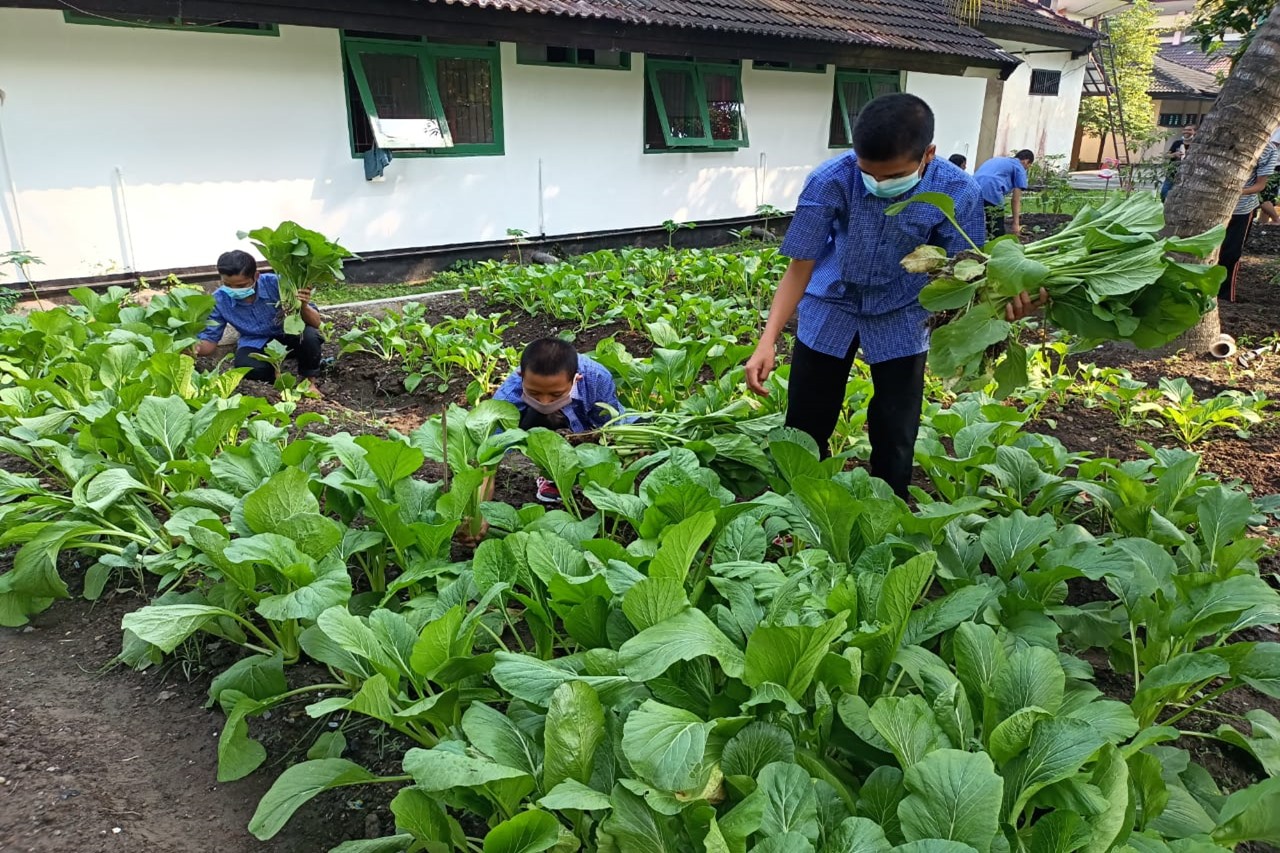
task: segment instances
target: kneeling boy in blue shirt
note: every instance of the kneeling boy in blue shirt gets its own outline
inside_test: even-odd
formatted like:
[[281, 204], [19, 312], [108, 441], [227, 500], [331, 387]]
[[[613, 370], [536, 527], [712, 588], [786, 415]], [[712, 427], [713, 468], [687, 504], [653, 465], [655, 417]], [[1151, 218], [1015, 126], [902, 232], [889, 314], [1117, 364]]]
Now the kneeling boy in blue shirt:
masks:
[[[511, 374], [494, 395], [495, 399], [513, 403], [521, 413], [520, 428], [531, 429], [538, 426], [575, 433], [595, 431], [615, 417], [609, 410], [622, 411], [613, 377], [606, 368], [587, 356], [578, 354], [568, 341], [545, 337], [529, 344], [522, 355], [520, 368]], [[561, 499], [553, 484], [540, 476], [537, 481], [537, 497], [541, 502], [556, 503]]]

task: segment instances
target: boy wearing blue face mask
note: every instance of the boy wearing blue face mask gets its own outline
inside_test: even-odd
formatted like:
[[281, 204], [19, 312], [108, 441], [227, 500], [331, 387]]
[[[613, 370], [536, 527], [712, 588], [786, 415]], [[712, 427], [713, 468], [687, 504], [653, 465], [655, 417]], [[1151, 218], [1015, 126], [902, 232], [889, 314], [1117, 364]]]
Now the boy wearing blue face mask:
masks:
[[1035, 158], [1032, 151], [1024, 148], [1013, 157], [997, 157], [988, 160], [976, 169], [974, 177], [981, 191], [986, 219], [988, 240], [1005, 235], [1004, 220], [1004, 204], [1006, 195], [1011, 196], [1012, 233], [1017, 234], [1021, 231], [1020, 215], [1022, 191], [1028, 188], [1027, 173]]
[[311, 300], [310, 288], [300, 290], [301, 315], [306, 327], [302, 335], [288, 335], [284, 333], [282, 313], [279, 306], [279, 278], [273, 273], [259, 274], [255, 259], [245, 251], [234, 250], [221, 255], [216, 263], [222, 284], [215, 293], [215, 305], [207, 327], [198, 336], [196, 355], [207, 356], [215, 352], [227, 325], [236, 329], [240, 337], [234, 360], [235, 367], [251, 368], [245, 378], [266, 383], [276, 379], [272, 365], [252, 357], [263, 352], [271, 341], [278, 341], [288, 348], [290, 358], [297, 358], [299, 377], [314, 377], [320, 371], [322, 342], [318, 330], [322, 317]]
[[[780, 251], [792, 260], [778, 287], [761, 340], [746, 366], [746, 382], [754, 393], [767, 394], [764, 383], [776, 365], [775, 347], [784, 327], [798, 308], [798, 323], [790, 374], [786, 425], [811, 434], [825, 457], [842, 408], [850, 370], [860, 347], [871, 368], [874, 392], [867, 414], [872, 474], [886, 481], [900, 497], [907, 497], [921, 413], [929, 336], [926, 311], [917, 300], [928, 276], [904, 272], [900, 260], [923, 244], [941, 246], [954, 256], [970, 244], [933, 206], [915, 203], [893, 218], [884, 213], [889, 205], [923, 192], [943, 193], [954, 201], [957, 221], [975, 243], [982, 245], [984, 225], [981, 194], [975, 181], [952, 163], [936, 157], [933, 112], [923, 100], [910, 94], [877, 97], [862, 110], [853, 132], [854, 151], [820, 165], [807, 180]], [[1025, 316], [1035, 307], [1025, 293], [1010, 303], [1009, 319]]]
[[[521, 413], [520, 427], [525, 430], [540, 427], [577, 433], [595, 431], [615, 417], [611, 409], [620, 414], [624, 409], [618, 399], [615, 382], [608, 369], [587, 356], [578, 354], [570, 342], [555, 338], [544, 338], [531, 342], [522, 354], [520, 368], [511, 374], [494, 395], [495, 399], [513, 403]], [[561, 498], [551, 481], [538, 477], [537, 496], [543, 503], [557, 503]]]

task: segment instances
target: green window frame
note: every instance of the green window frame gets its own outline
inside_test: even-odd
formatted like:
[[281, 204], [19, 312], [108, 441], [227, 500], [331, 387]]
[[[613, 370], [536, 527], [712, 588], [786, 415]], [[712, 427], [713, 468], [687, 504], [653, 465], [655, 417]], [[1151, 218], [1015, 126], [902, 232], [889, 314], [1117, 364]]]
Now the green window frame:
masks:
[[[379, 141], [374, 129], [390, 118], [432, 122], [438, 132], [438, 145], [431, 147], [384, 146], [398, 157], [495, 156], [504, 155], [504, 139], [500, 50], [496, 44], [468, 45], [429, 42], [423, 39], [379, 39], [344, 35], [342, 41], [353, 157], [357, 158]], [[388, 116], [386, 84], [398, 85], [398, 95], [409, 99], [412, 115]], [[401, 79], [382, 80], [380, 73], [394, 74], [397, 58]], [[385, 70], [374, 64], [386, 59]]]
[[[711, 151], [738, 150], [749, 145], [740, 67], [738, 64], [645, 59], [646, 83], [645, 151]], [[731, 97], [716, 99], [712, 87], [723, 86], [727, 81], [732, 89]], [[684, 104], [675, 102], [679, 96]]]
[[228, 22], [193, 20], [178, 17], [130, 15], [124, 14], [105, 17], [69, 11], [63, 11], [64, 22], [69, 24], [106, 26], [176, 31], [265, 36], [279, 36], [279, 27], [275, 24], [261, 24], [234, 21]]
[[[516, 64], [532, 66], [567, 67], [616, 71], [626, 71], [631, 69], [631, 53], [626, 51], [602, 50], [591, 48], [574, 48], [555, 45], [517, 43], [516, 48]], [[616, 64], [600, 63], [601, 55], [606, 55], [617, 60]]]
[[885, 94], [901, 92], [901, 75], [897, 72], [837, 69], [834, 86], [829, 147], [834, 148], [852, 148], [853, 131], [859, 112], [873, 99]]
[[777, 71], [785, 71], [799, 73], [826, 74], [827, 64], [803, 64], [786, 61], [764, 60], [752, 60], [753, 70]]

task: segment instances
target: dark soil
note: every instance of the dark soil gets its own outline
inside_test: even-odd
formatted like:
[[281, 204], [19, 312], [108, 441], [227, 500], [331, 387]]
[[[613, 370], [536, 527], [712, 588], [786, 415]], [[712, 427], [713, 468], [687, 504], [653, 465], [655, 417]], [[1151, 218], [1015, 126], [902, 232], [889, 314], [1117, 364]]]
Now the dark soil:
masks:
[[[1280, 406], [1280, 354], [1270, 351], [1260, 356], [1245, 370], [1234, 360], [1218, 361], [1207, 355], [1181, 353], [1171, 356], [1154, 358], [1132, 350], [1109, 345], [1076, 358], [1077, 362], [1124, 368], [1154, 388], [1162, 378], [1184, 377], [1201, 398], [1233, 389], [1249, 393], [1259, 391]], [[1029, 429], [1058, 437], [1069, 449], [1131, 460], [1145, 455], [1137, 442], [1145, 441], [1160, 447], [1177, 443], [1161, 426], [1121, 427], [1108, 409], [1088, 409], [1077, 399], [1062, 405], [1051, 404]], [[1217, 431], [1192, 448], [1204, 456], [1203, 467], [1226, 478], [1240, 480], [1262, 495], [1280, 492], [1280, 408], [1269, 411], [1262, 424], [1254, 426], [1246, 439], [1227, 429]], [[1222, 327], [1249, 346], [1258, 347], [1265, 340], [1280, 334], [1280, 286], [1270, 282], [1275, 260], [1247, 255], [1238, 273], [1238, 302], [1220, 304]]]
[[[376, 837], [393, 828], [386, 806], [394, 792], [373, 787], [345, 789], [320, 796], [302, 809], [273, 841], [260, 843], [246, 831], [258, 800], [283, 768], [269, 764], [281, 759], [315, 724], [296, 708], [283, 710], [270, 721], [253, 723], [251, 734], [263, 740], [270, 763], [245, 780], [223, 785], [216, 781], [216, 749], [224, 718], [217, 709], [204, 709], [209, 678], [202, 673], [189, 682], [178, 665], [140, 673], [107, 667], [120, 648], [120, 617], [143, 603], [128, 593], [109, 596], [95, 605], [78, 598], [59, 603], [20, 631], [0, 630], [0, 849], [25, 853], [124, 851], [131, 853], [268, 853], [318, 853], [345, 839]], [[379, 772], [398, 772], [386, 760], [400, 755], [366, 736], [351, 736], [348, 756]]]

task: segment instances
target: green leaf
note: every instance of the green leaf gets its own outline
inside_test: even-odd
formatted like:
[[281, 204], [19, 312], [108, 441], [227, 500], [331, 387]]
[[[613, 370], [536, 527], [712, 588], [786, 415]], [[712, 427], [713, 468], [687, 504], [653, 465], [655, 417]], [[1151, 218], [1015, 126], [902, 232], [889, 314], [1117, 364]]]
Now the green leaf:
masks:
[[937, 839], [929, 839], [910, 842], [893, 848], [893, 853], [974, 853], [974, 848], [959, 842]]
[[448, 844], [452, 839], [452, 831], [449, 818], [440, 803], [425, 792], [412, 787], [406, 787], [396, 794], [390, 805], [398, 829], [410, 833], [414, 839], [424, 842], [438, 842]]
[[1003, 765], [1021, 753], [1029, 744], [1036, 723], [1041, 720], [1051, 718], [1052, 714], [1041, 707], [1025, 707], [1010, 715], [991, 731], [989, 739], [989, 752], [996, 763]]
[[430, 793], [445, 792], [455, 788], [474, 788], [502, 780], [523, 778], [529, 775], [520, 769], [504, 766], [486, 758], [437, 747], [429, 750], [416, 748], [411, 749], [403, 756], [404, 771], [412, 776], [419, 788]]
[[741, 776], [755, 779], [767, 765], [777, 762], [787, 764], [794, 763], [796, 751], [793, 739], [785, 730], [768, 723], [753, 722], [732, 737], [725, 746], [721, 755], [721, 768], [726, 776]]
[[1027, 367], [1027, 348], [1017, 341], [1011, 341], [1004, 356], [995, 369], [993, 376], [998, 386], [992, 395], [998, 400], [1004, 400], [1029, 384], [1029, 379]]
[[903, 781], [903, 772], [898, 768], [885, 765], [876, 768], [867, 778], [858, 793], [857, 810], [858, 814], [867, 817], [882, 827], [886, 837], [895, 842], [901, 839], [901, 829], [898, 814], [898, 807], [907, 794]]
[[1027, 646], [1014, 651], [996, 673], [992, 688], [1001, 719], [1007, 718], [1019, 710], [1026, 708], [1041, 708], [1053, 714], [1061, 708], [1065, 690], [1065, 674], [1055, 652], [1039, 646]]
[[535, 428], [528, 433], [524, 450], [526, 454], [555, 484], [561, 495], [571, 500], [572, 492], [581, 468], [577, 454], [567, 440], [556, 432], [543, 428]]
[[889, 853], [891, 845], [880, 825], [865, 817], [850, 817], [842, 821], [823, 848], [823, 853]]
[[611, 797], [613, 810], [601, 825], [602, 831], [612, 837], [617, 853], [688, 853], [680, 846], [678, 824], [675, 818], [656, 814], [647, 805], [644, 799], [619, 784], [614, 787]]
[[398, 482], [411, 476], [419, 470], [425, 460], [425, 455], [421, 449], [412, 446], [401, 440], [390, 440], [368, 435], [356, 437], [355, 443], [365, 450], [364, 461], [381, 484], [387, 487], [392, 487]]
[[344, 759], [321, 759], [302, 762], [286, 769], [262, 798], [249, 824], [249, 831], [262, 842], [274, 837], [300, 807], [323, 791], [375, 781], [377, 777], [359, 765]]
[[913, 203], [921, 203], [937, 208], [956, 230], [964, 233], [956, 221], [955, 202], [951, 196], [940, 192], [919, 192], [907, 199], [888, 206], [885, 210], [885, 214], [889, 216], [896, 216]]
[[909, 793], [898, 809], [903, 833], [907, 840], [946, 839], [968, 844], [981, 853], [988, 853], [998, 831], [1004, 784], [988, 755], [944, 748], [931, 753], [905, 770], [904, 782]]
[[134, 478], [127, 470], [119, 468], [111, 468], [94, 475], [84, 483], [82, 493], [78, 483], [76, 491], [80, 493], [77, 501], [96, 513], [104, 513], [120, 501], [126, 494], [146, 490], [146, 486]]
[[649, 700], [629, 714], [624, 725], [622, 747], [627, 760], [641, 778], [666, 791], [683, 791], [694, 786], [703, 763], [709, 733], [715, 728], [715, 724], [704, 721], [692, 713]]
[[584, 811], [598, 811], [611, 809], [612, 803], [609, 796], [573, 779], [566, 779], [555, 786], [543, 797], [538, 802], [538, 806], [555, 811], [563, 811], [573, 809]]
[[558, 843], [560, 835], [560, 825], [554, 816], [539, 810], [530, 810], [521, 813], [499, 824], [486, 834], [483, 845], [483, 853], [539, 853], [550, 849]]
[[605, 721], [603, 707], [595, 690], [588, 684], [581, 682], [568, 682], [559, 686], [552, 695], [545, 723], [545, 753], [543, 775], [543, 790], [551, 791], [566, 782], [590, 783], [596, 752], [605, 738]]
[[1035, 550], [1045, 543], [1059, 527], [1051, 515], [1031, 517], [1016, 509], [1011, 515], [994, 517], [984, 526], [980, 535], [981, 544], [1000, 576], [1007, 581], [1015, 575], [1027, 569], [1033, 563]]
[[1207, 552], [1215, 557], [1234, 539], [1244, 534], [1254, 510], [1248, 495], [1241, 491], [1217, 485], [1203, 493], [1197, 506], [1197, 517], [1199, 521], [1199, 533], [1206, 546]]
[[1231, 794], [1220, 809], [1218, 824], [1211, 835], [1216, 842], [1232, 847], [1237, 844], [1255, 840], [1272, 846], [1280, 845], [1280, 779], [1272, 778]]
[[1008, 338], [1012, 330], [1011, 324], [1006, 321], [989, 305], [979, 304], [956, 319], [932, 331], [928, 365], [940, 376], [945, 378], [953, 376], [965, 365], [993, 345]]
[[265, 708], [266, 704], [233, 691], [227, 699], [234, 699], [218, 743], [218, 757], [217, 780], [222, 783], [238, 780], [252, 773], [265, 761], [268, 753], [261, 743], [249, 737], [246, 717], [259, 712]]
[[788, 832], [781, 835], [771, 836], [765, 838], [758, 844], [752, 848], [751, 853], [814, 853], [814, 848], [812, 840], [796, 832]]
[[817, 840], [820, 830], [813, 781], [802, 768], [794, 764], [772, 763], [761, 771], [759, 779], [759, 789], [766, 798], [760, 831], [766, 838], [794, 831], [812, 842]]
[[217, 700], [224, 690], [234, 690], [256, 700], [263, 700], [284, 693], [288, 688], [284, 673], [283, 655], [269, 655], [256, 654], [240, 660], [214, 678], [208, 692], [210, 705]]
[[1036, 722], [1027, 751], [1016, 757], [1003, 768], [1005, 783], [1006, 819], [1012, 822], [1018, 819], [1030, 798], [1049, 785], [1067, 778], [1077, 772], [1106, 742], [1105, 737], [1086, 722], [1073, 719], [1049, 719]]
[[745, 663], [744, 654], [711, 621], [702, 611], [690, 608], [670, 618], [644, 630], [624, 643], [619, 651], [619, 663], [623, 672], [634, 681], [645, 682], [660, 676], [677, 661], [687, 661], [704, 655], [718, 661], [727, 675], [736, 678], [743, 676]]
[[131, 418], [132, 423], [139, 433], [155, 441], [165, 452], [166, 457], [171, 460], [186, 456], [184, 445], [190, 436], [193, 417], [186, 401], [176, 396], [164, 398], [149, 396], [141, 400]]
[[957, 277], [942, 277], [930, 281], [921, 291], [919, 298], [921, 305], [929, 311], [935, 312], [959, 309], [968, 306], [973, 300], [977, 290], [978, 284], [972, 281], [964, 281]]
[[840, 615], [819, 626], [760, 626], [748, 638], [743, 679], [748, 686], [759, 687], [768, 681], [781, 685], [798, 701], [803, 700], [823, 659], [828, 652], [832, 643], [845, 629], [845, 616]]
[[668, 578], [645, 578], [634, 585], [624, 594], [622, 606], [623, 613], [636, 629], [642, 631], [677, 615], [687, 609], [690, 605], [684, 586], [684, 579]]
[[429, 622], [424, 626], [412, 650], [410, 663], [414, 671], [427, 679], [433, 679], [453, 656], [469, 651], [460, 649], [458, 641], [460, 629], [465, 617], [465, 609], [461, 604], [451, 608], [438, 618]]
[[245, 497], [243, 509], [245, 521], [255, 533], [275, 533], [288, 536], [282, 529], [294, 516], [318, 514], [320, 508], [317, 500], [309, 489], [310, 477], [303, 469], [290, 467], [281, 470]]
[[650, 563], [648, 575], [651, 579], [674, 579], [683, 583], [698, 552], [715, 527], [715, 515], [710, 512], [700, 512], [664, 530], [658, 551]]
[[832, 480], [801, 477], [792, 482], [793, 493], [801, 502], [807, 513], [807, 521], [819, 531], [822, 546], [839, 562], [850, 563], [850, 547], [854, 526], [861, 511], [860, 503], [842, 486]]
[[561, 684], [571, 681], [582, 681], [594, 687], [604, 702], [609, 703], [618, 696], [633, 688], [633, 681], [624, 675], [599, 676], [581, 675], [562, 661], [543, 661], [529, 656], [499, 652], [495, 656], [496, 661], [492, 671], [493, 678], [502, 689], [519, 699], [544, 707], [548, 705], [554, 692]]
[[1028, 853], [1074, 853], [1090, 841], [1090, 831], [1078, 813], [1056, 810], [1035, 821], [1030, 842], [1028, 846]]
[[542, 747], [506, 715], [480, 702], [475, 702], [469, 706], [462, 718], [461, 726], [471, 744], [499, 764], [520, 770], [531, 777], [538, 776], [543, 760]]
[[1089, 822], [1091, 838], [1083, 853], [1106, 853], [1123, 840], [1131, 825], [1129, 772], [1123, 756], [1113, 744], [1106, 744], [1100, 753], [1093, 774], [1093, 784], [1100, 790], [1108, 805], [1104, 813], [1091, 818]]
[[1035, 296], [1050, 274], [1050, 269], [1046, 265], [1027, 257], [1025, 249], [1020, 242], [1013, 240], [995, 242], [986, 265], [986, 277], [989, 287], [1000, 296], [1011, 298], [1025, 292]]
[[958, 626], [953, 636], [956, 673], [971, 698], [990, 696], [998, 671], [1005, 666], [1006, 654], [1000, 640], [991, 628], [974, 622], [965, 622]]
[[903, 768], [908, 768], [920, 761], [931, 752], [952, 746], [929, 706], [922, 697], [913, 694], [903, 697], [883, 696], [871, 706], [869, 718], [875, 729], [886, 742]]
[[157, 647], [167, 654], [173, 652], [178, 645], [214, 620], [235, 615], [225, 609], [203, 605], [169, 604], [165, 605], [150, 605], [123, 616], [121, 624], [122, 629], [130, 631], [140, 639]]
[[1201, 258], [1206, 258], [1216, 249], [1220, 246], [1225, 236], [1226, 230], [1225, 225], [1219, 225], [1201, 234], [1191, 237], [1179, 237], [1168, 238], [1165, 242], [1165, 251], [1189, 254]]

